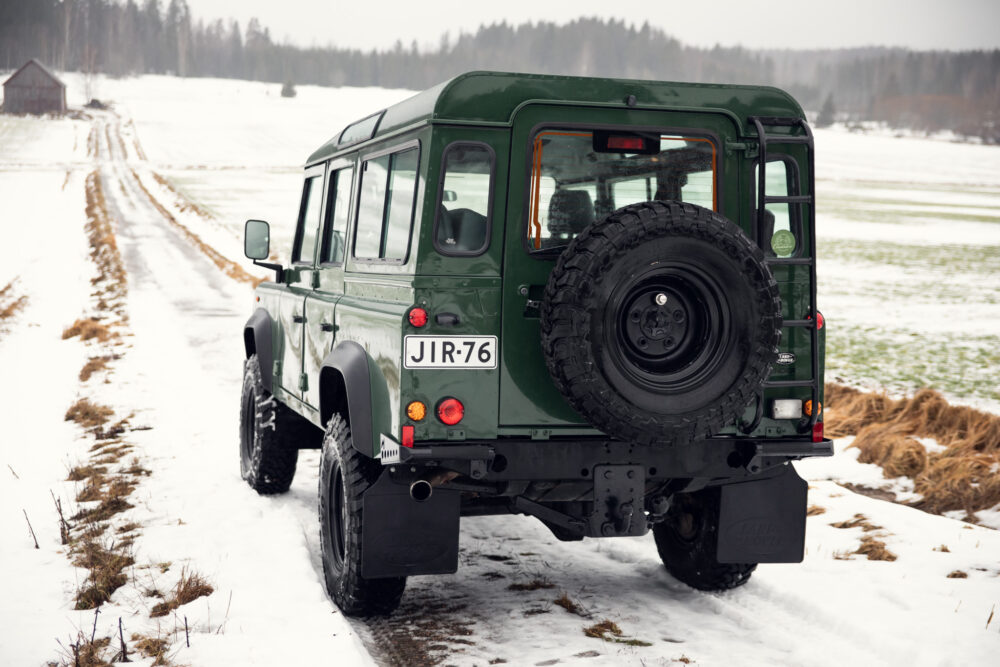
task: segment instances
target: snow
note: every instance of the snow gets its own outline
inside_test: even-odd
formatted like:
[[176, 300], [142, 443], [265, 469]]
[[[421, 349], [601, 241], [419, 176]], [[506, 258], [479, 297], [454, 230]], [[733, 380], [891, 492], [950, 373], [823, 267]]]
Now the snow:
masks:
[[[295, 214], [303, 159], [344, 124], [408, 95], [404, 90], [299, 88], [295, 100], [279, 98], [277, 84], [142, 77], [98, 81], [97, 98], [113, 100], [119, 117], [97, 114], [96, 124], [110, 124], [97, 157], [88, 156], [89, 121], [0, 117], [0, 235], [9, 250], [0, 266], [0, 288], [16, 277], [14, 290], [29, 297], [25, 309], [0, 327], [0, 402], [5, 430], [0, 442], [0, 565], [4, 572], [0, 612], [0, 664], [39, 665], [58, 656], [58, 644], [93, 624], [93, 612], [72, 610], [72, 596], [83, 575], [62, 553], [50, 488], [72, 513], [77, 484], [64, 481], [68, 468], [86, 459], [92, 439], [62, 417], [68, 405], [85, 394], [131, 417], [134, 453], [153, 474], [141, 482], [120, 520], [140, 522], [134, 581], [117, 591], [98, 618], [98, 633], [111, 634], [121, 616], [127, 632], [169, 635], [174, 662], [193, 665], [374, 664], [368, 650], [395, 632], [413, 638], [428, 615], [439, 619], [450, 665], [480, 665], [501, 657], [511, 664], [609, 665], [672, 664], [684, 657], [699, 665], [992, 664], [1000, 648], [1000, 616], [986, 622], [1000, 601], [1000, 532], [850, 492], [842, 483], [890, 491], [902, 499], [915, 498], [910, 480], [885, 480], [879, 467], [859, 463], [848, 438], [836, 442], [837, 457], [796, 464], [811, 486], [810, 503], [826, 510], [808, 519], [806, 559], [801, 565], [761, 565], [747, 586], [722, 594], [700, 594], [664, 572], [651, 537], [558, 543], [538, 521], [519, 516], [463, 519], [459, 573], [411, 579], [400, 613], [379, 624], [346, 620], [325, 594], [317, 546], [317, 452], [303, 451], [293, 489], [282, 497], [257, 497], [238, 477], [237, 428], [242, 354], [238, 333], [253, 306], [251, 288], [220, 273], [150, 202], [150, 197], [208, 244], [242, 264], [242, 222], [252, 216], [286, 224]], [[820, 223], [822, 299], [832, 347], [845, 352], [828, 360], [828, 372], [861, 382], [884, 380], [850, 344], [838, 344], [838, 327], [878, 343], [891, 374], [941, 379], [950, 395], [992, 406], [986, 376], [995, 388], [996, 357], [981, 357], [999, 332], [1000, 152], [996, 148], [819, 131]], [[84, 178], [99, 168], [129, 277], [129, 329], [111, 373], [81, 384], [76, 375], [93, 348], [77, 339], [61, 340], [62, 329], [93, 308], [84, 214]], [[144, 588], [170, 589], [184, 567], [204, 575], [216, 590], [158, 621], [149, 617]], [[973, 351], [945, 371], [925, 364], [932, 335]], [[582, 629], [607, 618], [647, 646], [632, 646], [586, 637]], [[899, 558], [889, 563], [852, 555], [864, 534], [877, 537]], [[562, 593], [581, 606], [586, 619], [552, 604]], [[68, 75], [70, 105], [82, 103], [81, 77]], [[835, 528], [859, 514], [878, 529]], [[538, 579], [553, 587], [513, 592], [507, 586]], [[979, 514], [985, 524], [1000, 529], [1000, 507]], [[35, 550], [21, 509], [27, 512], [41, 547]], [[863, 328], [888, 313], [894, 327]], [[962, 255], [977, 252], [984, 265], [965, 266]], [[894, 299], [870, 287], [874, 281], [892, 287]], [[185, 207], [184, 196], [205, 209], [207, 216]], [[190, 649], [184, 643], [184, 617], [190, 625]], [[865, 220], [872, 210], [892, 219]], [[153, 176], [165, 176], [179, 195]], [[903, 255], [911, 264], [885, 260]], [[969, 578], [947, 578], [958, 569]]]

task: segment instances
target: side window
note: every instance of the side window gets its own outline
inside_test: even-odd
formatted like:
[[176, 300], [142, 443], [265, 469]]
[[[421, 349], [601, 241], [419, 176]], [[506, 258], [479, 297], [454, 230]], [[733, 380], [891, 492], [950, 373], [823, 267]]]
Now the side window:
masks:
[[382, 235], [382, 228], [387, 180], [391, 155], [386, 155], [364, 162], [362, 170], [354, 255], [359, 258], [379, 258]]
[[345, 249], [345, 234], [349, 214], [354, 171], [353, 166], [332, 172], [329, 181], [329, 188], [325, 235], [323, 242], [322, 262], [327, 263], [339, 264], [344, 261]]
[[322, 194], [322, 176], [315, 176], [306, 179], [304, 187], [292, 259], [293, 263], [312, 263], [314, 259], [315, 248], [319, 229]]
[[418, 150], [414, 147], [400, 152], [369, 159], [363, 163], [355, 240], [354, 256], [361, 259], [386, 259], [400, 261], [405, 259], [408, 247], [414, 208], [417, 180]]
[[[799, 226], [795, 223], [798, 215], [797, 207], [784, 203], [769, 203], [766, 209], [765, 217], [760, 226], [760, 236], [763, 248], [778, 257], [790, 257], [795, 255], [801, 243], [799, 236]], [[794, 163], [781, 158], [767, 161], [765, 190], [766, 196], [786, 196], [798, 194], [797, 173]], [[755, 200], [758, 192], [759, 165], [755, 165], [753, 183]]]
[[384, 236], [382, 258], [400, 260], [405, 259], [408, 247], [416, 190], [418, 152], [415, 148], [392, 155], [386, 211], [383, 235]]
[[450, 146], [445, 150], [442, 184], [439, 194], [435, 233], [435, 246], [443, 255], [474, 255], [484, 252], [489, 242], [490, 213], [493, 173], [493, 152], [486, 145], [457, 143]]

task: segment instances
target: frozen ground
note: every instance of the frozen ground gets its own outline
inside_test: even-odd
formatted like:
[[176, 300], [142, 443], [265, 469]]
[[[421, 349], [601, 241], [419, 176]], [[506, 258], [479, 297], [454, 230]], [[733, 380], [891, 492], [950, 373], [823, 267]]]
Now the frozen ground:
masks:
[[[9, 250], [0, 268], [0, 288], [15, 278], [14, 290], [28, 298], [25, 309], [0, 327], [0, 397], [6, 430], [0, 440], [0, 563], [4, 574], [0, 608], [0, 664], [37, 665], [58, 655], [57, 643], [94, 622], [92, 612], [74, 612], [71, 599], [82, 574], [63, 557], [49, 489], [71, 506], [78, 485], [63, 481], [69, 467], [84, 459], [93, 440], [61, 417], [82, 392], [96, 397], [145, 428], [128, 434], [145, 466], [154, 472], [133, 493], [135, 507], [120, 518], [141, 523], [134, 581], [117, 591], [98, 619], [99, 632], [110, 634], [121, 615], [128, 632], [161, 633], [174, 638], [172, 654], [179, 665], [367, 663], [394, 659], [383, 650], [392, 645], [465, 666], [504, 659], [508, 664], [659, 665], [798, 664], [987, 665], [1000, 653], [1000, 533], [852, 493], [837, 482], [875, 484], [881, 471], [856, 462], [852, 453], [797, 466], [811, 484], [810, 502], [825, 511], [810, 517], [804, 564], [761, 566], [747, 586], [726, 594], [695, 593], [663, 572], [650, 537], [559, 544], [538, 522], [520, 517], [464, 520], [460, 572], [452, 577], [413, 577], [400, 614], [370, 625], [345, 621], [323, 592], [317, 542], [315, 452], [304, 452], [292, 491], [281, 498], [258, 498], [239, 480], [236, 431], [241, 351], [234, 338], [251, 309], [250, 288], [225, 276], [164, 216], [165, 212], [233, 259], [240, 259], [238, 237], [244, 217], [291, 218], [297, 203], [298, 167], [305, 155], [346, 121], [400, 98], [402, 91], [301, 89], [295, 101], [278, 98], [276, 85], [145, 78], [99, 82], [97, 96], [117, 100], [120, 117], [98, 114], [93, 121], [0, 118], [0, 233]], [[997, 221], [979, 219], [1000, 215], [1000, 152], [989, 148], [819, 132], [822, 306], [830, 321], [831, 371], [855, 382], [887, 377], [894, 388], [958, 378], [948, 393], [978, 401], [994, 399], [997, 358], [989, 340], [998, 333]], [[99, 170], [129, 277], [129, 331], [110, 376], [81, 384], [76, 374], [90, 352], [78, 339], [60, 340], [61, 330], [91, 308], [89, 278], [93, 273], [83, 232], [84, 178]], [[181, 567], [197, 569], [216, 589], [159, 622], [149, 618], [144, 586], [171, 587]], [[606, 618], [619, 624], [625, 636], [650, 646], [609, 643], [584, 636], [582, 629]], [[898, 559], [873, 562], [854, 554], [864, 535], [876, 535]], [[191, 622], [191, 648], [173, 631], [182, 615]], [[886, 374], [860, 351], [878, 343]], [[581, 617], [552, 604], [562, 594], [580, 606]], [[865, 277], [865, 271], [893, 289], [891, 301]], [[518, 592], [508, 586], [537, 580], [550, 587]], [[21, 509], [26, 510], [41, 544], [35, 550]], [[71, 76], [71, 104], [80, 102], [79, 81]], [[866, 525], [836, 528], [862, 514]], [[880, 209], [888, 217], [866, 223]]]

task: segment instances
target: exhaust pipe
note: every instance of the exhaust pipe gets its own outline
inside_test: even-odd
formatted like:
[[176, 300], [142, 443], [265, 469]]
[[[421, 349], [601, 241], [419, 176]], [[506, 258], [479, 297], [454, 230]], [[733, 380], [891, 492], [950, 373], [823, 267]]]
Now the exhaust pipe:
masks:
[[428, 481], [423, 479], [420, 479], [415, 481], [410, 485], [409, 492], [412, 499], [418, 502], [422, 502], [427, 500], [431, 497], [433, 490], [432, 484]]

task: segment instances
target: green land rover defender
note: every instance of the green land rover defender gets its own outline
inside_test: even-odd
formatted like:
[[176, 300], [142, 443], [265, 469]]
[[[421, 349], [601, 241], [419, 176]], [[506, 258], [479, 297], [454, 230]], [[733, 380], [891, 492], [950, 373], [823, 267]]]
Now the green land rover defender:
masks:
[[269, 227], [263, 220], [246, 222], [246, 255], [277, 274], [256, 289], [256, 309], [244, 327], [245, 362], [240, 431], [242, 476], [259, 494], [283, 493], [293, 480], [299, 448], [322, 448], [319, 490], [322, 559], [328, 593], [347, 615], [385, 614], [397, 607], [408, 575], [456, 572], [460, 516], [527, 514], [541, 520], [558, 540], [643, 535], [650, 530], [668, 572], [702, 591], [728, 589], [745, 583], [758, 563], [799, 562], [803, 557], [807, 487], [789, 462], [833, 453], [822, 424], [824, 326], [816, 302], [813, 138], [801, 108], [786, 92], [764, 87], [474, 72], [464, 74], [348, 126], [308, 158], [290, 266], [259, 262], [269, 256]]

